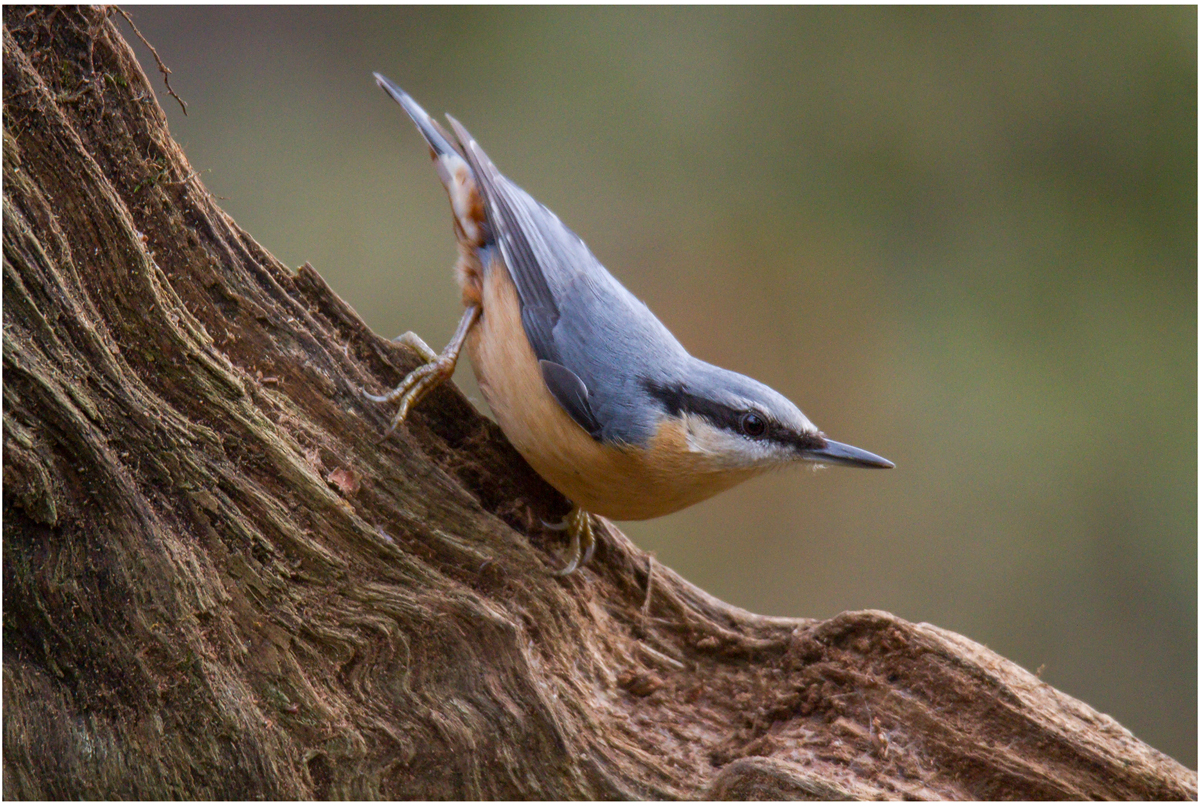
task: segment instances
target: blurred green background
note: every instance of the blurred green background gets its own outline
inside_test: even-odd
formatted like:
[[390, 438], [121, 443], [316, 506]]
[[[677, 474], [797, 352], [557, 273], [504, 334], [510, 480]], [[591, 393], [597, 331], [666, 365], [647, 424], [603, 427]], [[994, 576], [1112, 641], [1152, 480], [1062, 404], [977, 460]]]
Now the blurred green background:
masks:
[[[465, 124], [504, 173], [554, 210], [696, 355], [760, 379], [791, 397], [826, 434], [895, 460], [895, 471], [800, 471], [764, 477], [669, 518], [621, 525], [636, 542], [713, 594], [756, 612], [825, 618], [847, 609], [879, 608], [969, 635], [1120, 721], [1145, 740], [1194, 768], [1197, 754], [1197, 13], [1195, 7], [985, 9], [647, 8], [141, 8], [133, 18], [173, 71], [172, 84], [190, 105], [188, 118], [166, 94], [144, 47], [136, 46], [177, 137], [226, 211], [285, 264], [311, 263], [375, 330], [390, 337], [411, 328], [440, 349], [460, 316], [448, 205], [415, 129], [370, 79], [373, 69], [389, 75], [435, 115], [447, 110]], [[479, 394], [465, 365], [457, 378], [477, 402]]]

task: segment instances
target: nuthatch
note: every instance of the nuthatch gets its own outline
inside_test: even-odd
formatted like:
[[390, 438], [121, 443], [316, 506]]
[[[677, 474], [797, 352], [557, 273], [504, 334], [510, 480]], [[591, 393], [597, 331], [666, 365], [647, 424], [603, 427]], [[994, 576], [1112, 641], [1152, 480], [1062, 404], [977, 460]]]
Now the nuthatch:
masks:
[[482, 392], [505, 435], [532, 467], [575, 505], [565, 521], [571, 540], [569, 562], [558, 574], [571, 574], [594, 550], [593, 514], [617, 520], [647, 519], [675, 512], [768, 470], [799, 462], [890, 469], [894, 464], [872, 453], [827, 439], [790, 400], [760, 382], [692, 357], [650, 310], [621, 285], [553, 213], [499, 173], [469, 133], [449, 115], [452, 136], [396, 85], [376, 72], [377, 84], [405, 109], [429, 145], [436, 170], [449, 195], [459, 255], [455, 270], [466, 310], [449, 345], [438, 355], [411, 331], [399, 338], [427, 360], [386, 396], [366, 395], [375, 402], [401, 401], [388, 435], [424, 395], [451, 376], [464, 343]]

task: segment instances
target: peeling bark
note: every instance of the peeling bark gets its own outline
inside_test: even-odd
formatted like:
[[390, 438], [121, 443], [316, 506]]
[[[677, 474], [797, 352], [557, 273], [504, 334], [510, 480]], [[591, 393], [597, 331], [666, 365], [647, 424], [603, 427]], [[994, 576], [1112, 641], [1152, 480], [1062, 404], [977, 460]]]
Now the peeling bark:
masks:
[[759, 617], [718, 601], [661, 566], [606, 524], [594, 563], [569, 579], [554, 578], [561, 538], [539, 524], [564, 514], [568, 505], [530, 470], [495, 428], [450, 387], [435, 392], [394, 437], [380, 441], [389, 413], [358, 394], [394, 384], [418, 360], [406, 349], [374, 336], [312, 269], [283, 267], [216, 206], [174, 141], [132, 53], [103, 9], [4, 8], [3, 387], [4, 795], [9, 798], [1168, 798], [1196, 798], [1196, 774], [1139, 741], [1117, 723], [964, 637], [869, 610], [821, 621]]

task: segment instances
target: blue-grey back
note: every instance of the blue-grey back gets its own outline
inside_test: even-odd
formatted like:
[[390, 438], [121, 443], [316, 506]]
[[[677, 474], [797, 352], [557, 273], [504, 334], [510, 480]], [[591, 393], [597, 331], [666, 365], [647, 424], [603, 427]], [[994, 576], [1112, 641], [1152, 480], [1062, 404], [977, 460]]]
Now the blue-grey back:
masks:
[[[577, 376], [588, 388], [589, 404], [601, 428], [600, 436], [604, 441], [643, 444], [653, 436], [661, 408], [645, 388], [646, 378], [680, 377], [691, 357], [648, 307], [620, 284], [592, 254], [583, 241], [548, 209], [501, 175], [495, 187], [516, 215], [516, 221], [531, 246], [532, 262], [505, 250], [505, 259], [521, 296], [526, 333], [539, 358], [561, 364]], [[545, 304], [547, 293], [552, 307]]]
[[501, 174], [467, 131], [453, 117], [448, 120], [477, 181], [493, 235], [519, 294], [523, 327], [538, 360], [555, 365], [542, 371], [550, 391], [578, 423], [601, 441], [643, 445], [654, 436], [664, 410], [660, 400], [651, 395], [646, 382], [681, 382], [693, 359], [649, 309], [618, 282], [592, 254], [581, 239], [544, 206]]

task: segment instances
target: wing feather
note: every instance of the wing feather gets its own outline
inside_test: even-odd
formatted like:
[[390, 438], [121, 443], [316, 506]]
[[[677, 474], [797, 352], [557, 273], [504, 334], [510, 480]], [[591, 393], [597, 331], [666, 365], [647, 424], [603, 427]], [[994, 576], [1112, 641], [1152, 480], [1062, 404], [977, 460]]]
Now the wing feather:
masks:
[[546, 385], [565, 411], [598, 441], [643, 445], [658, 427], [649, 407], [634, 406], [633, 401], [646, 394], [641, 382], [652, 366], [657, 373], [670, 372], [688, 358], [685, 350], [641, 302], [616, 281], [590, 252], [582, 240], [545, 207], [501, 174], [467, 131], [454, 118], [447, 116], [452, 130], [480, 188], [490, 227], [519, 295], [523, 328], [541, 365]]
[[528, 333], [538, 358], [557, 361], [550, 335], [559, 318], [559, 310], [543, 269], [548, 257], [546, 243], [524, 207], [511, 191], [512, 184], [500, 174], [486, 154], [458, 121], [447, 115], [452, 128], [462, 147], [467, 160], [481, 187], [489, 220], [517, 289], [523, 307], [537, 308], [549, 330], [535, 334]]

